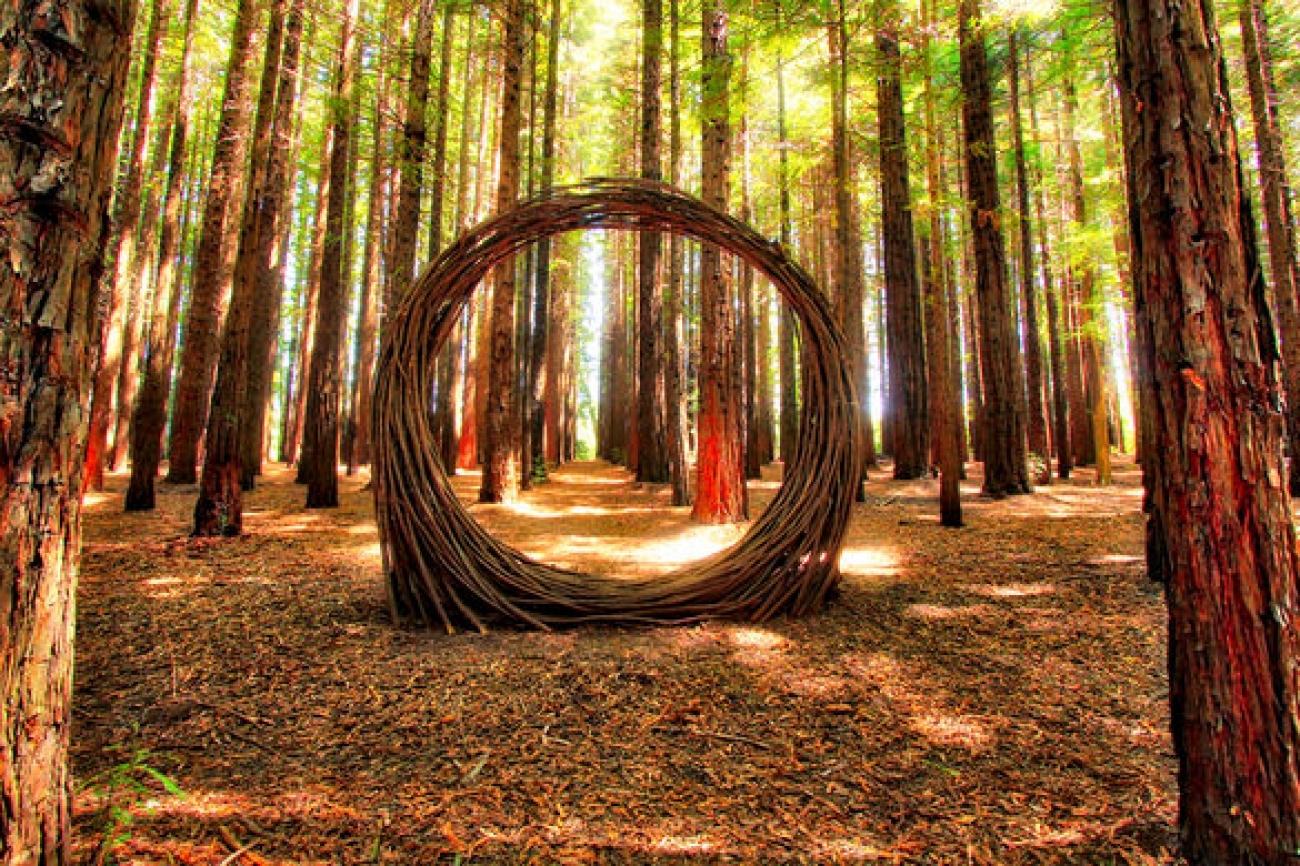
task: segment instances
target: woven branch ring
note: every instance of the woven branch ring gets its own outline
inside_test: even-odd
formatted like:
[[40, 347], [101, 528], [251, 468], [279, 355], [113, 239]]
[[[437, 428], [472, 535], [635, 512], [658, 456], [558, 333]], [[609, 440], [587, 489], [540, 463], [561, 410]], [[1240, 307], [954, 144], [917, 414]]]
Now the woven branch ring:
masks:
[[[393, 316], [380, 356], [375, 387], [373, 486], [390, 603], [397, 621], [454, 628], [506, 624], [543, 629], [595, 622], [628, 624], [685, 622], [712, 619], [763, 621], [779, 615], [803, 615], [821, 607], [839, 580], [838, 561], [860, 472], [860, 445], [854, 389], [844, 357], [844, 342], [824, 293], [780, 248], [741, 222], [665, 185], [642, 181], [599, 180], [542, 194], [471, 230], [446, 249], [412, 287]], [[543, 238], [586, 228], [674, 233], [723, 248], [767, 276], [799, 319], [803, 344], [801, 431], [781, 489], [742, 539], [731, 548], [666, 576], [619, 579], [541, 564], [492, 537], [460, 503], [438, 458], [429, 402], [434, 389], [435, 361], [472, 294], [492, 268]]]

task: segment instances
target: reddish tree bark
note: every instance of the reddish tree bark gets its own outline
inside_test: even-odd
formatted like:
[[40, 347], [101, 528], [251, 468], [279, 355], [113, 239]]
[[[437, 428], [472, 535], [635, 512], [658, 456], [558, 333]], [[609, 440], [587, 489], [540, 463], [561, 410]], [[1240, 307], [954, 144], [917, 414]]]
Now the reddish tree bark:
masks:
[[[697, 490], [693, 511], [694, 520], [706, 523], [733, 523], [747, 519], [748, 505], [743, 468], [742, 403], [739, 379], [734, 288], [718, 247], [702, 245], [700, 257], [700, 346], [697, 469]], [[719, 209], [726, 210], [730, 158], [729, 81], [732, 60], [727, 48], [727, 14], [720, 4], [711, 10], [705, 7], [702, 18], [703, 76], [701, 101], [703, 201]]]
[[[485, 421], [484, 464], [479, 499], [484, 502], [505, 502], [515, 499], [519, 486], [519, 425], [516, 418], [514, 391], [514, 346], [515, 262], [511, 259], [496, 269], [491, 299], [490, 344]], [[518, 199], [520, 183], [521, 80], [524, 57], [525, 0], [505, 0], [503, 79], [499, 149], [500, 164], [497, 194], [497, 211], [503, 213], [513, 207]]]
[[877, 48], [880, 64], [878, 91], [883, 235], [889, 387], [887, 393], [896, 480], [922, 478], [930, 468], [929, 405], [923, 317], [911, 199], [902, 84], [902, 61], [897, 30], [901, 16], [896, 0], [884, 0], [878, 4]]
[[985, 466], [984, 492], [993, 498], [1030, 492], [1026, 458], [1023, 377], [1018, 348], [1013, 301], [1007, 284], [1005, 247], [1001, 227], [1001, 208], [992, 120], [990, 84], [982, 14], [979, 0], [962, 0], [959, 11], [962, 86], [965, 97], [963, 108], [971, 227], [974, 236], [981, 364], [983, 368], [983, 458]]
[[[660, 265], [662, 237], [653, 231], [639, 234], [640, 254], [638, 262], [637, 381], [636, 423], [638, 430], [638, 455], [636, 475], [638, 481], [656, 483], [669, 481], [669, 471], [665, 436], [661, 334], [662, 299], [660, 289]], [[662, 74], [663, 20], [661, 0], [642, 0], [642, 45], [640, 175], [647, 180], [658, 181], [663, 178], [661, 137], [662, 133], [660, 90]]]
[[[102, 491], [110, 426], [114, 424], [114, 399], [123, 362], [126, 334], [129, 329], [128, 310], [138, 306], [142, 290], [141, 282], [136, 277], [136, 259], [145, 250], [138, 246], [144, 176], [145, 152], [151, 130], [154, 95], [160, 58], [172, 3], [168, 0], [155, 0], [143, 45], [141, 85], [127, 165], [115, 203], [113, 222], [116, 227], [114, 273], [109, 290], [107, 319], [102, 330], [93, 390], [87, 447], [85, 476], [93, 489]], [[129, 406], [117, 405], [116, 413], [130, 412]]]
[[835, 290], [833, 294], [841, 327], [844, 331], [847, 361], [852, 367], [864, 444], [864, 471], [877, 466], [875, 435], [870, 409], [871, 388], [868, 376], [867, 350], [864, 320], [865, 289], [861, 233], [854, 196], [848, 122], [848, 40], [844, 0], [837, 1], [835, 18], [828, 29], [831, 58], [832, 104], [832, 146], [834, 201], [834, 264], [831, 269]]
[[293, 173], [300, 138], [301, 58], [304, 0], [291, 0], [286, 17], [273, 131], [262, 208], [265, 229], [258, 234], [263, 248], [258, 256], [257, 281], [249, 326], [248, 345], [248, 382], [241, 407], [240, 458], [242, 489], [251, 490], [262, 468], [266, 436], [265, 431], [280, 324], [289, 229], [288, 199], [292, 191]]
[[84, 447], [97, 334], [99, 290], [110, 227], [109, 206], [135, 13], [133, 1], [101, 2], [19, 0], [0, 11], [0, 32], [5, 33], [6, 75], [0, 99], [0, 184], [5, 202], [0, 217], [6, 252], [0, 265], [0, 305], [6, 324], [0, 332], [0, 356], [6, 360], [0, 391], [0, 577], [0, 687], [6, 704], [0, 723], [0, 858], [6, 865], [71, 863], [71, 776], [66, 765], [70, 727], [75, 615], [74, 598], [79, 560]]
[[1169, 611], [1169, 672], [1173, 735], [1179, 770], [1182, 854], [1195, 866], [1295, 864], [1300, 843], [1300, 634], [1294, 624], [1300, 613], [1296, 542], [1282, 456], [1284, 421], [1278, 405], [1277, 348], [1256, 253], [1254, 220], [1241, 186], [1241, 169], [1224, 60], [1212, 5], [1200, 0], [1120, 0], [1115, 4], [1139, 338], [1146, 363], [1143, 404], [1150, 416], [1150, 449], [1144, 465], [1149, 508], [1147, 557], [1151, 575], [1164, 581]]
[[1241, 0], [1239, 11], [1247, 80], [1254, 124], [1271, 273], [1282, 333], [1282, 348], [1285, 360], [1282, 372], [1288, 398], [1287, 424], [1291, 455], [1288, 484], [1291, 495], [1300, 495], [1300, 299], [1298, 295], [1297, 252], [1282, 129], [1279, 117], [1267, 18], [1264, 0]]
[[160, 463], [181, 305], [181, 284], [178, 255], [182, 238], [182, 214], [186, 171], [185, 158], [188, 133], [188, 113], [185, 108], [191, 87], [189, 69], [195, 35], [194, 24], [198, 0], [187, 0], [182, 52], [173, 87], [176, 97], [168, 123], [171, 128], [168, 171], [159, 239], [158, 264], [140, 388], [131, 428], [130, 453], [131, 473], [125, 500], [126, 511], [152, 510], [156, 505], [155, 484]]
[[184, 322], [185, 331], [168, 448], [168, 480], [175, 483], [191, 483], [197, 480], [199, 442], [206, 426], [209, 398], [215, 373], [220, 326], [233, 275], [236, 232], [229, 231], [228, 207], [231, 200], [238, 200], [248, 148], [251, 105], [250, 68], [259, 33], [258, 22], [262, 8], [259, 0], [241, 0], [235, 17], [221, 113], [204, 204], [198, 247], [195, 253], [194, 275]]
[[284, 0], [273, 0], [251, 149], [252, 169], [244, 200], [231, 303], [222, 334], [221, 353], [205, 437], [205, 456], [194, 514], [194, 535], [203, 537], [238, 536], [242, 531], [242, 478], [240, 442], [242, 400], [248, 388], [248, 332], [262, 264], [270, 254], [273, 226], [264, 210], [267, 161], [279, 79], [278, 70], [284, 34]]
[[307, 508], [338, 506], [338, 464], [342, 386], [342, 348], [346, 311], [347, 289], [344, 272], [345, 221], [355, 122], [354, 101], [361, 56], [361, 43], [356, 31], [359, 0], [350, 0], [343, 20], [332, 109], [329, 194], [326, 206], [326, 233], [322, 252], [315, 335], [311, 351], [304, 421], [303, 463], [307, 470]]
[[1030, 454], [1042, 462], [1037, 483], [1050, 483], [1051, 473], [1044, 385], [1041, 330], [1038, 315], [1037, 270], [1034, 253], [1033, 222], [1030, 211], [1030, 185], [1021, 112], [1020, 85], [1021, 59], [1019, 30], [1014, 28], [1009, 36], [1008, 65], [1011, 122], [1016, 164], [1016, 188], [1019, 217], [1021, 310], [1022, 314], [1026, 388], [1028, 446]]

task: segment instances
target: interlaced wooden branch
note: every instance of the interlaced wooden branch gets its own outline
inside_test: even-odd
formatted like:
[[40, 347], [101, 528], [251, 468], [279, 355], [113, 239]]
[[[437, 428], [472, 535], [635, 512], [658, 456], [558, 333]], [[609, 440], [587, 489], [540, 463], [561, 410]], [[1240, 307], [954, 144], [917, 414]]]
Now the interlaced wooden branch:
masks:
[[[714, 619], [761, 621], [783, 614], [802, 615], [820, 608], [839, 579], [838, 560], [860, 472], [860, 448], [853, 386], [843, 356], [843, 341], [827, 300], [806, 272], [775, 245], [741, 222], [664, 185], [640, 181], [598, 180], [544, 194], [475, 228], [446, 249], [414, 285], [394, 315], [379, 362], [374, 407], [374, 492], [390, 602], [397, 621], [481, 629], [499, 622], [542, 629], [586, 623], [667, 623]], [[614, 229], [676, 233], [717, 245], [747, 262], [769, 278], [801, 321], [803, 344], [801, 433], [781, 490], [743, 538], [730, 549], [666, 576], [620, 579], [544, 565], [495, 539], [462, 507], [440, 464], [430, 405], [436, 359], [472, 293], [492, 268], [543, 238], [580, 229]]]

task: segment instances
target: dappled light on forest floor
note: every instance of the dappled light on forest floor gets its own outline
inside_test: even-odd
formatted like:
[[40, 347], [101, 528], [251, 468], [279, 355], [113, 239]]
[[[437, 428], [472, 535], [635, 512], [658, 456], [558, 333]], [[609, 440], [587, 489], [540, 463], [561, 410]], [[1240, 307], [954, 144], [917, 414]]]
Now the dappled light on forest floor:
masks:
[[[340, 509], [306, 512], [289, 470], [277, 466], [250, 497], [246, 537], [213, 541], [188, 538], [194, 490], [161, 485], [158, 512], [121, 514], [122, 476], [111, 476], [105, 497], [87, 506], [73, 744], [75, 773], [82, 783], [132, 757], [174, 780], [186, 796], [175, 797], [143, 770], [139, 797], [118, 791], [135, 822], [119, 852], [121, 863], [255, 864], [616, 863], [1170, 863], [1175, 796], [1164, 673], [1164, 615], [1158, 588], [1144, 577], [1137, 477], [1122, 464], [1118, 489], [1095, 488], [1082, 470], [1074, 483], [999, 502], [979, 498], [977, 472], [967, 483], [966, 528], [952, 531], [933, 522], [937, 482], [872, 479], [848, 529], [840, 594], [823, 613], [803, 620], [538, 633], [503, 630], [481, 636], [396, 629], [389, 623], [365, 474], [343, 481]], [[452, 481], [489, 532], [532, 555], [609, 574], [658, 574], [731, 543], [748, 527], [698, 527], [656, 487], [636, 488], [627, 473], [594, 463], [567, 468], [525, 496], [523, 509], [476, 506], [477, 477]], [[77, 796], [78, 851], [90, 851], [103, 834], [103, 788], [92, 785]], [[779, 469], [770, 466], [754, 514], [776, 491]]]

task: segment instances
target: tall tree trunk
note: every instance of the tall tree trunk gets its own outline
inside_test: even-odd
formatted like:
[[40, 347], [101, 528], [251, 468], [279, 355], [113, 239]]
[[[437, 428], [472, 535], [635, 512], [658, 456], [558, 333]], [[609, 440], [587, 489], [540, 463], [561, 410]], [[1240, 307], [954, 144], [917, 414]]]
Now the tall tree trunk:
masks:
[[1285, 360], [1282, 369], [1287, 396], [1287, 429], [1291, 456], [1287, 485], [1292, 496], [1300, 495], [1300, 312], [1295, 225], [1291, 209], [1291, 192], [1285, 159], [1285, 150], [1280, 121], [1265, 0], [1241, 0], [1239, 13], [1258, 158], [1271, 273], [1282, 333], [1282, 349]]
[[[1089, 455], [1096, 466], [1098, 484], [1110, 484], [1110, 469], [1106, 387], [1103, 359], [1105, 352], [1105, 318], [1104, 301], [1095, 267], [1086, 259], [1079, 265], [1075, 290], [1079, 317], [1077, 321], [1082, 360], [1085, 425], [1091, 446]], [[1070, 201], [1071, 219], [1077, 231], [1086, 232], [1089, 223], [1081, 152], [1076, 132], [1077, 96], [1073, 76], [1067, 74], [1064, 86], [1066, 135], [1071, 193]]]
[[266, 164], [268, 159], [279, 76], [278, 71], [283, 41], [285, 0], [272, 0], [258, 103], [251, 145], [252, 169], [243, 205], [232, 296], [222, 335], [220, 361], [208, 419], [205, 442], [205, 456], [194, 514], [194, 535], [202, 537], [237, 536], [242, 532], [242, 471], [240, 461], [241, 410], [248, 385], [248, 333], [262, 265], [271, 254], [273, 216], [265, 213]]
[[[851, 365], [859, 409], [860, 424], [865, 445], [864, 470], [876, 467], [875, 435], [870, 410], [870, 384], [868, 380], [867, 346], [863, 320], [865, 295], [861, 241], [854, 200], [847, 106], [848, 94], [848, 39], [845, 17], [845, 0], [837, 0], [836, 15], [828, 30], [831, 58], [832, 102], [832, 144], [834, 171], [835, 265], [832, 270], [838, 316], [846, 339], [847, 364]], [[858, 496], [863, 496], [859, 485]]]
[[965, 451], [961, 438], [963, 418], [960, 396], [960, 366], [953, 363], [958, 347], [956, 332], [959, 323], [949, 315], [951, 291], [950, 269], [946, 265], [945, 233], [941, 208], [944, 195], [944, 182], [942, 166], [942, 127], [939, 122], [934, 82], [934, 64], [933, 29], [936, 19], [935, 0], [924, 0], [922, 7], [925, 123], [927, 132], [926, 177], [929, 202], [928, 238], [920, 245], [927, 313], [925, 319], [932, 439], [937, 452], [940, 475], [940, 519], [943, 526], [955, 528], [963, 525], [960, 485], [964, 472]]
[[1021, 113], [1020, 90], [1020, 42], [1018, 29], [1013, 29], [1009, 38], [1008, 70], [1010, 89], [1010, 113], [1016, 163], [1017, 204], [1019, 212], [1020, 276], [1026, 387], [1028, 449], [1035, 459], [1042, 461], [1037, 481], [1044, 484], [1050, 483], [1051, 477], [1043, 371], [1036, 279], [1038, 274], [1034, 257], [1033, 223], [1030, 211], [1030, 186]]
[[387, 169], [384, 158], [386, 130], [383, 121], [386, 111], [386, 80], [381, 59], [376, 99], [366, 223], [366, 240], [363, 253], [362, 286], [355, 342], [355, 362], [352, 390], [350, 426], [353, 431], [346, 461], [348, 475], [354, 475], [360, 465], [368, 464], [371, 458], [373, 387], [382, 286], [380, 252], [382, 244], [384, 207], [387, 192], [385, 180]]
[[360, 0], [349, 0], [343, 19], [331, 119], [332, 145], [328, 164], [330, 176], [325, 239], [322, 254], [315, 337], [311, 352], [304, 422], [303, 463], [309, 463], [306, 504], [307, 508], [338, 506], [338, 464], [342, 383], [342, 347], [346, 313], [347, 288], [344, 263], [345, 220], [355, 124], [354, 100], [361, 55], [361, 41], [355, 33]]
[[[682, 350], [684, 346], [683, 309], [684, 287], [683, 269], [684, 245], [680, 236], [672, 235], [669, 239], [667, 274], [662, 309], [663, 349], [665, 453], [674, 506], [691, 505], [690, 472], [687, 444], [689, 418], [684, 395], [685, 370]], [[669, 184], [680, 188], [681, 183], [683, 146], [681, 126], [681, 49], [679, 0], [669, 0], [670, 33], [669, 108]]]
[[[1035, 212], [1042, 265], [1042, 282], [1047, 313], [1049, 360], [1051, 387], [1053, 446], [1057, 461], [1057, 477], [1063, 480], [1069, 479], [1074, 465], [1070, 436], [1071, 432], [1062, 313], [1057, 283], [1053, 272], [1051, 251], [1048, 241], [1044, 185], [1041, 169], [1035, 163]], [[1030, 120], [1030, 135], [1039, 140], [1036, 93], [1031, 63], [1025, 68]]]
[[[640, 482], [659, 483], [669, 481], [664, 417], [660, 319], [662, 315], [661, 293], [659, 288], [662, 236], [654, 232], [641, 232], [638, 281], [639, 291], [637, 338], [637, 394], [636, 421], [638, 432], [638, 458], [635, 475]], [[660, 96], [663, 44], [663, 17], [661, 0], [641, 0], [642, 12], [641, 143], [641, 178], [658, 182], [663, 178], [661, 148], [662, 125]]]
[[390, 312], [396, 310], [415, 276], [422, 189], [422, 178], [427, 137], [427, 108], [436, 0], [420, 0], [417, 12], [404, 126], [397, 145], [398, 179], [392, 246], [386, 281], [385, 309]]
[[[778, 331], [779, 374], [781, 383], [779, 405], [780, 425], [779, 429], [780, 455], [783, 465], [783, 473], [787, 472], [794, 455], [799, 428], [798, 375], [796, 356], [797, 321], [788, 304], [782, 303], [779, 310]], [[789, 154], [790, 143], [788, 138], [787, 123], [784, 55], [778, 50], [776, 68], [779, 160], [778, 190], [780, 225], [780, 241], [787, 254], [793, 254], [793, 241]], [[779, 25], [781, 2], [776, 0], [774, 7]]]
[[109, 207], [135, 14], [133, 0], [90, 4], [74, 0], [50, 4], [24, 1], [7, 5], [0, 15], [0, 30], [6, 34], [6, 84], [0, 92], [0, 186], [6, 192], [0, 227], [7, 251], [0, 272], [0, 301], [7, 321], [0, 333], [0, 356], [6, 359], [0, 432], [0, 541], [4, 562], [0, 586], [5, 625], [0, 631], [0, 685], [6, 706], [0, 720], [0, 778], [3, 792], [0, 861], [7, 865], [71, 863], [71, 774], [67, 768], [84, 452], [94, 353], [100, 324], [97, 310], [110, 224]]
[[1199, 0], [1120, 0], [1115, 4], [1139, 333], [1149, 375], [1143, 402], [1152, 419], [1150, 449], [1144, 466], [1149, 502], [1147, 567], [1165, 583], [1169, 612], [1169, 671], [1173, 740], [1179, 763], [1181, 851], [1191, 864], [1294, 864], [1300, 843], [1300, 631], [1293, 626], [1300, 613], [1296, 543], [1282, 457], [1284, 422], [1278, 406], [1277, 349], [1256, 251], [1254, 221], [1244, 192], [1226, 69], [1212, 6]]
[[[109, 428], [114, 424], [114, 398], [122, 365], [126, 331], [130, 329], [127, 312], [141, 303], [142, 282], [136, 278], [136, 259], [146, 251], [137, 245], [140, 223], [146, 148], [149, 139], [159, 59], [171, 13], [172, 0], [155, 0], [142, 50], [141, 86], [127, 163], [115, 204], [113, 222], [116, 227], [113, 276], [107, 294], [107, 315], [100, 338], [97, 367], [94, 380], [86, 454], [85, 476], [92, 489], [103, 490]], [[129, 412], [129, 407], [117, 405], [117, 413]]]
[[964, 122], [971, 225], [974, 236], [980, 323], [980, 354], [984, 372], [984, 492], [994, 498], [1031, 492], [1027, 471], [1022, 370], [1017, 345], [1013, 298], [1007, 284], [1005, 247], [1000, 225], [1001, 208], [992, 118], [989, 73], [980, 0], [961, 0], [959, 14]]
[[438, 88], [435, 97], [434, 141], [431, 166], [433, 177], [430, 193], [429, 258], [432, 262], [442, 250], [444, 215], [448, 176], [447, 167], [447, 140], [448, 130], [451, 65], [455, 33], [455, 3], [445, 0], [442, 14]]
[[297, 373], [294, 390], [288, 396], [289, 410], [286, 414], [282, 451], [283, 462], [290, 463], [297, 462], [299, 468], [294, 483], [304, 484], [308, 481], [311, 464], [304, 454], [303, 436], [308, 390], [309, 367], [317, 332], [319, 294], [327, 231], [328, 201], [330, 197], [331, 177], [329, 161], [333, 146], [333, 127], [329, 126], [323, 136], [319, 164], [321, 168], [317, 188], [305, 279], [300, 288], [298, 319], [295, 335], [296, 348], [292, 361]]
[[[706, 523], [734, 523], [748, 518], [748, 503], [743, 471], [742, 404], [738, 378], [737, 338], [734, 288], [717, 246], [701, 245], [699, 414], [698, 418], [697, 491], [693, 511], [694, 520]], [[707, 204], [726, 211], [730, 156], [729, 83], [732, 60], [727, 47], [727, 14], [720, 3], [713, 9], [702, 10], [703, 73], [701, 102], [702, 134], [702, 200]]]
[[[543, 468], [548, 463], [545, 447], [545, 430], [546, 412], [544, 402], [547, 387], [548, 363], [547, 346], [553, 332], [548, 319], [552, 309], [551, 292], [553, 239], [547, 238], [537, 243], [532, 298], [532, 331], [528, 344], [527, 378], [525, 391], [526, 415], [523, 431], [526, 445], [524, 449], [529, 475], [540, 463]], [[562, 21], [560, 0], [551, 0], [547, 44], [545, 91], [543, 98], [540, 167], [540, 189], [550, 192], [554, 183], [557, 126], [560, 28]]]
[[190, 291], [168, 449], [168, 480], [174, 483], [191, 483], [197, 480], [198, 446], [206, 425], [210, 394], [216, 369], [218, 341], [224, 306], [232, 286], [236, 233], [229, 230], [229, 202], [239, 200], [249, 140], [248, 128], [251, 114], [251, 63], [260, 33], [258, 22], [263, 7], [260, 0], [240, 0], [235, 18], [220, 119], [203, 208], [203, 216]]
[[[471, 13], [463, 62], [464, 76], [463, 80], [464, 96], [461, 121], [457, 193], [457, 229], [463, 233], [475, 219], [475, 197], [471, 195], [471, 187], [478, 188], [471, 181], [469, 168], [474, 163], [472, 141], [486, 136], [481, 129], [471, 136], [474, 126], [476, 99], [479, 104], [486, 100], [486, 63], [481, 64], [477, 76], [471, 58], [477, 47], [475, 37], [479, 16]], [[478, 372], [477, 334], [481, 327], [479, 312], [483, 293], [481, 289], [467, 304], [463, 322], [464, 377], [462, 386], [459, 434], [455, 459], [446, 465], [449, 472], [459, 469], [471, 470], [478, 465], [478, 439], [479, 417], [477, 410], [479, 385]], [[484, 86], [475, 86], [482, 80]]]
[[265, 235], [258, 233], [262, 248], [257, 257], [256, 287], [250, 317], [248, 343], [248, 384], [242, 397], [240, 439], [241, 486], [246, 490], [252, 490], [257, 475], [261, 474], [266, 438], [265, 431], [280, 324], [285, 264], [290, 231], [289, 206], [301, 128], [300, 112], [302, 79], [300, 74], [305, 0], [291, 0], [286, 16], [276, 103], [262, 209]]
[[189, 126], [187, 106], [191, 89], [190, 62], [193, 51], [195, 23], [198, 0], [187, 0], [182, 51], [172, 88], [175, 98], [168, 123], [171, 129], [167, 180], [159, 239], [158, 264], [140, 388], [131, 429], [130, 451], [131, 473], [125, 498], [125, 510], [130, 511], [152, 510], [156, 503], [155, 483], [160, 463], [181, 305], [181, 284], [179, 254], [184, 233], [182, 227], [186, 170], [185, 160]]
[[[741, 366], [743, 457], [745, 479], [761, 480], [762, 461], [757, 438], [756, 408], [760, 401], [756, 394], [758, 377], [756, 319], [756, 281], [753, 267], [746, 261], [737, 261], [735, 270], [739, 281], [739, 316], [738, 320]], [[735, 144], [740, 156], [740, 175], [741, 221], [753, 225], [754, 214], [751, 196], [752, 179], [751, 174], [749, 121], [749, 49], [747, 45], [741, 53], [740, 88], [739, 100], [740, 113]]]
[[[508, 502], [516, 497], [519, 485], [519, 426], [515, 416], [516, 403], [512, 397], [515, 381], [514, 314], [516, 278], [516, 264], [512, 259], [497, 267], [491, 296], [490, 343], [485, 421], [485, 456], [479, 500], [483, 502]], [[506, 0], [504, 16], [504, 40], [497, 210], [501, 214], [514, 207], [519, 196], [520, 178], [521, 82], [524, 57], [525, 0]]]
[[895, 479], [921, 479], [929, 469], [929, 412], [922, 303], [916, 263], [916, 247], [912, 212], [902, 84], [902, 61], [897, 29], [901, 14], [896, 0], [878, 1], [877, 47], [880, 63], [878, 87], [881, 180], [889, 383], [888, 398], [890, 409]]

